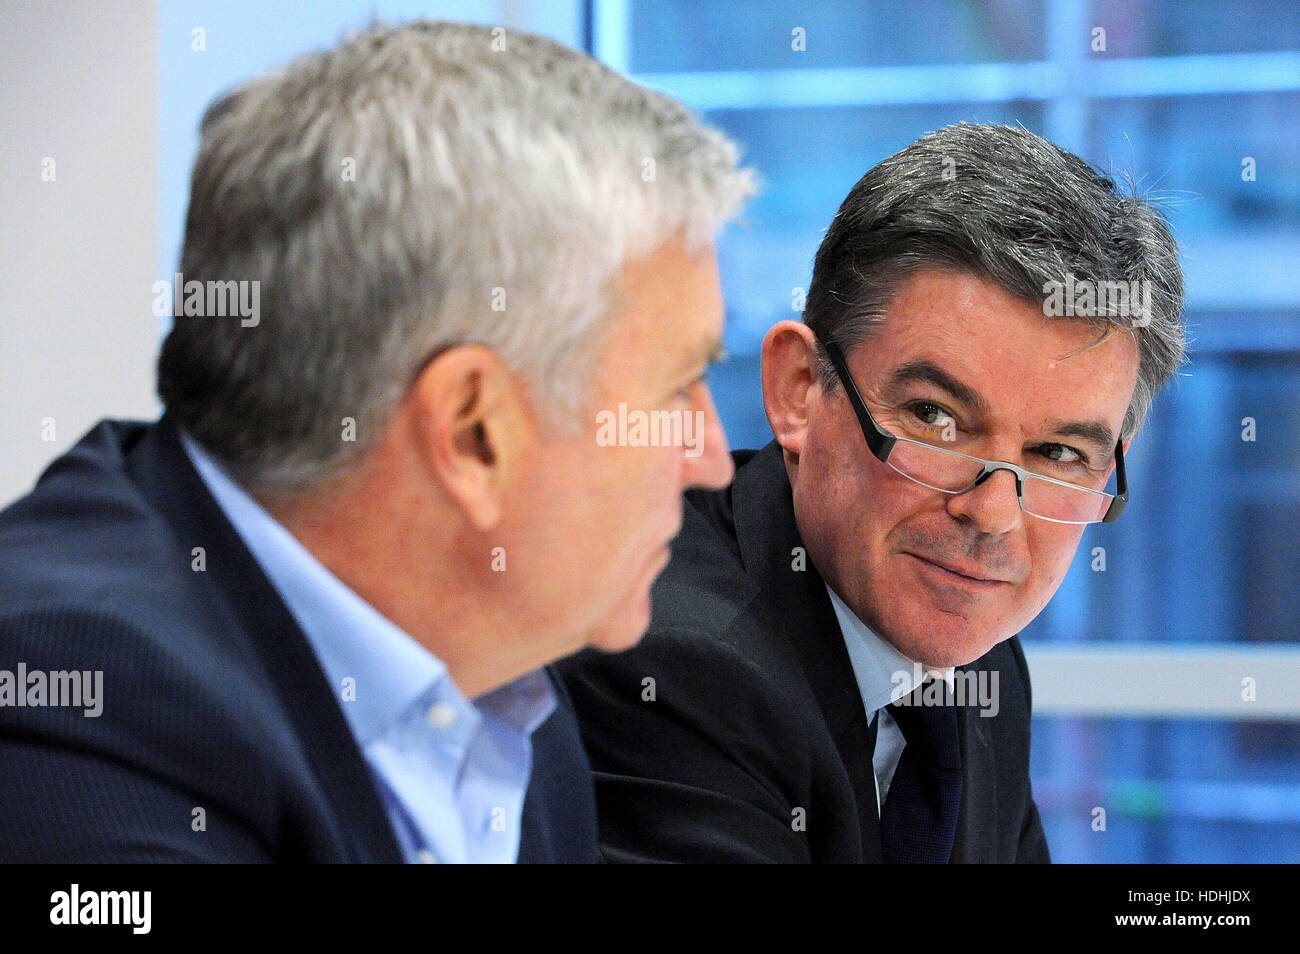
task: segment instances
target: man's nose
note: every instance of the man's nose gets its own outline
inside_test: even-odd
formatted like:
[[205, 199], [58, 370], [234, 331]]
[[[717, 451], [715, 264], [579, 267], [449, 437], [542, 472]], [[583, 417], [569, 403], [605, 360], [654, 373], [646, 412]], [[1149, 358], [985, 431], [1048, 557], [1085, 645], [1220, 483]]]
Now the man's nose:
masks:
[[698, 387], [698, 395], [689, 413], [695, 414], [700, 426], [696, 428], [696, 443], [684, 449], [682, 479], [684, 488], [699, 487], [710, 489], [721, 489], [730, 483], [734, 474], [734, 467], [723, 426], [707, 385], [701, 382]]
[[972, 523], [978, 529], [987, 534], [1004, 534], [1020, 528], [1024, 518], [1017, 491], [1017, 477], [1012, 471], [998, 470], [987, 476], [978, 486], [964, 493], [948, 496], [947, 510], [954, 518]]

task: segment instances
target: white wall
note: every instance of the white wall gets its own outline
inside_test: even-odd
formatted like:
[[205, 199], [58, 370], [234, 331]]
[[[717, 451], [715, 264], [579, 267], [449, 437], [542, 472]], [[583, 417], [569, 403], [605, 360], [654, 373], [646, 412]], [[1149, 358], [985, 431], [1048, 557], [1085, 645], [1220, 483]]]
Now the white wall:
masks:
[[[8, 0], [0, 5], [0, 303], [0, 507], [27, 490], [48, 461], [104, 416], [134, 417], [155, 415], [152, 371], [160, 327], [150, 308], [158, 248], [155, 16], [153, 3], [139, 0]], [[54, 159], [53, 181], [42, 181], [45, 157]], [[47, 419], [52, 419], [54, 441], [48, 438]]]

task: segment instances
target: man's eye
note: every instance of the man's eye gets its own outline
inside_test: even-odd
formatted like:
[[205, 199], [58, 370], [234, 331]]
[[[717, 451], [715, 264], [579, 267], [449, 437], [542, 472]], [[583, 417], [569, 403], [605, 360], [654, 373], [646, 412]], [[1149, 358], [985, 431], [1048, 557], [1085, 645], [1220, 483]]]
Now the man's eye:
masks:
[[1078, 451], [1066, 445], [1053, 443], [1040, 446], [1037, 452], [1048, 459], [1058, 463], [1087, 463], [1086, 457]]
[[934, 427], [944, 427], [952, 421], [951, 415], [942, 407], [931, 402], [919, 402], [912, 405], [907, 409], [922, 423]]

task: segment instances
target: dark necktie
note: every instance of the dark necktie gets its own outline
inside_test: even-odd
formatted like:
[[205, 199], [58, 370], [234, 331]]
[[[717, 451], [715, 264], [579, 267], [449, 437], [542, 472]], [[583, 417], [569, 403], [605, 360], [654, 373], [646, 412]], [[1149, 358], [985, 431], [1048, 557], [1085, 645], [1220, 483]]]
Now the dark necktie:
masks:
[[947, 863], [952, 850], [962, 789], [962, 768], [956, 712], [951, 691], [941, 679], [943, 705], [933, 705], [938, 689], [927, 683], [917, 688], [911, 695], [888, 706], [888, 710], [900, 728], [906, 743], [893, 777], [883, 807], [881, 821], [882, 856], [886, 863]]

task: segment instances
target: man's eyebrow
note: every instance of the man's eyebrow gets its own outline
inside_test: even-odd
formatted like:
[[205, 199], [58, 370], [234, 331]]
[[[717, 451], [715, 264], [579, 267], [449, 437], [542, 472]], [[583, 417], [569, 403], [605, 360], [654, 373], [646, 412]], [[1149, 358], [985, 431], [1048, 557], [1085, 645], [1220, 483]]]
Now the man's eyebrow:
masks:
[[891, 373], [886, 386], [894, 389], [908, 383], [915, 382], [932, 384], [946, 391], [960, 402], [983, 414], [989, 413], [990, 407], [985, 398], [975, 390], [932, 362], [924, 359], [917, 359], [902, 364]]

